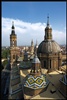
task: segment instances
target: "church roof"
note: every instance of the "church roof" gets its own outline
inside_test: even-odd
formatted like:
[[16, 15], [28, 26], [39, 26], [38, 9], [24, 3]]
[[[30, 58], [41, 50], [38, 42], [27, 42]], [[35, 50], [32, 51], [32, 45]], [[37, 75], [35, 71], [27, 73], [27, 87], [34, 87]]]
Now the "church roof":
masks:
[[67, 75], [64, 75], [63, 78], [60, 79], [60, 81], [66, 85], [67, 85]]
[[[40, 61], [39, 60], [36, 54], [35, 55], [33, 59], [32, 64], [31, 70], [29, 75], [28, 73], [27, 77], [26, 75], [26, 80], [24, 86], [25, 87], [33, 89], [38, 89], [47, 87], [49, 83], [49, 79], [48, 81], [45, 74], [43, 75], [41, 71]], [[37, 65], [37, 63], [38, 63], [38, 64]]]
[[37, 55], [33, 58], [32, 63], [40, 63], [39, 59], [38, 59]]
[[61, 49], [57, 42], [56, 42], [53, 40], [47, 40], [49, 41], [43, 40], [45, 41], [42, 41], [38, 47], [37, 52], [38, 53], [56, 53], [61, 51]]
[[29, 88], [34, 89], [44, 88], [48, 86], [49, 82], [46, 77], [45, 75], [37, 76], [28, 75], [27, 79], [24, 85], [24, 86]]

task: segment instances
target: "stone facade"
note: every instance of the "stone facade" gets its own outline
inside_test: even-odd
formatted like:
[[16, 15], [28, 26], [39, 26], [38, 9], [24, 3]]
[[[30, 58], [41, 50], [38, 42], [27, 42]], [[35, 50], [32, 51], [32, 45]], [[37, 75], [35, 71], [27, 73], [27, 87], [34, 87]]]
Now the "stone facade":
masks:
[[24, 92], [28, 95], [29, 95], [33, 96], [41, 93], [45, 91], [46, 91], [47, 87], [43, 88], [41, 88], [37, 89], [37, 90], [25, 87], [24, 88]]
[[11, 62], [14, 62], [20, 55], [20, 49], [17, 47], [11, 47], [10, 50], [10, 58]]
[[41, 62], [42, 67], [46, 69], [48, 69], [48, 71], [53, 71], [57, 69], [59, 70], [60, 67], [62, 62], [61, 57], [61, 55], [54, 53], [56, 54], [38, 54], [38, 56]]

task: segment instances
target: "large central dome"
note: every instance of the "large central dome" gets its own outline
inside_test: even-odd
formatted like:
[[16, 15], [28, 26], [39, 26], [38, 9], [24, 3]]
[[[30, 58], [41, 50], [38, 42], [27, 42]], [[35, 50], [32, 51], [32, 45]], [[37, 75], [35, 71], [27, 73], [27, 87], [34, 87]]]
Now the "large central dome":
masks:
[[54, 40], [50, 40], [48, 41], [45, 40], [41, 42], [38, 47], [37, 53], [57, 53], [61, 51], [61, 49], [59, 45], [58, 46], [58, 42], [57, 44]]

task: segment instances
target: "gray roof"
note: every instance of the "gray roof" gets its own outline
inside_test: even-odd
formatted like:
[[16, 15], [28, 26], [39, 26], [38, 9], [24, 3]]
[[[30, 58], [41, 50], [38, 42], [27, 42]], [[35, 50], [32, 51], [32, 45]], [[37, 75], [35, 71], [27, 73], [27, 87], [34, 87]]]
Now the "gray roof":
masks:
[[46, 40], [44, 41], [42, 41], [38, 47], [37, 52], [38, 53], [49, 53], [53, 52], [51, 53], [56, 53], [61, 51], [61, 49], [57, 42], [56, 42], [53, 40], [47, 40], [49, 41]]
[[67, 75], [64, 75], [63, 78], [60, 79], [60, 81], [66, 85], [67, 85]]
[[40, 63], [39, 59], [38, 59], [37, 55], [35, 56], [34, 57], [32, 63]]

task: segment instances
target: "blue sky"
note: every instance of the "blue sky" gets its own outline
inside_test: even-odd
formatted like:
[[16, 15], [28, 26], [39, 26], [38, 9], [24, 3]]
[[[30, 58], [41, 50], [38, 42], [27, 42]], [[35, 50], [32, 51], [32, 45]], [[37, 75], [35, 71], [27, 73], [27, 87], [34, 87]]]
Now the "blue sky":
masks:
[[[36, 23], [41, 23], [41, 25], [40, 26], [38, 26], [39, 27], [42, 25], [42, 29], [43, 27], [45, 28], [45, 25], [42, 24], [46, 24], [47, 23], [47, 16], [49, 14], [49, 17], [50, 17], [50, 24], [53, 30], [54, 29], [54, 32], [58, 32], [59, 33], [59, 32], [62, 32], [63, 33], [63, 35], [66, 33], [65, 30], [66, 29], [66, 2], [2, 2], [2, 33], [3, 35], [2, 35], [2, 45], [10, 45], [10, 43], [9, 42], [6, 42], [6, 44], [5, 44], [5, 42], [4, 42], [5, 35], [4, 34], [6, 34], [8, 36], [8, 33], [10, 33], [11, 30], [11, 27], [10, 27], [10, 31], [9, 32], [7, 32], [7, 30], [6, 30], [7, 34], [6, 33], [3, 33], [3, 32], [5, 32], [4, 30], [5, 28], [7, 29], [6, 27], [9, 26], [9, 25], [7, 25], [8, 23], [9, 22], [9, 24], [11, 24], [11, 21], [14, 20], [15, 23], [15, 26], [17, 25], [17, 20], [19, 20], [21, 22], [27, 23], [29, 25], [30, 22], [33, 25], [33, 27], [37, 25], [35, 25]], [[29, 30], [26, 30], [25, 32], [28, 31], [28, 33], [29, 35], [27, 36], [28, 41], [29, 41], [29, 39], [30, 39], [30, 41], [31, 41], [32, 38], [33, 38], [34, 41], [35, 42], [35, 36], [32, 35], [34, 37], [31, 37], [31, 32], [34, 34], [34, 32], [33, 32], [35, 29], [32, 30], [30, 31]], [[27, 45], [31, 43], [29, 42], [26, 43], [26, 41], [24, 41], [26, 39], [22, 40], [22, 44], [20, 42], [18, 42], [18, 45], [23, 45], [24, 44], [24, 45], [27, 44]], [[39, 37], [37, 36], [36, 39], [39, 41], [38, 43], [40, 43], [43, 40], [43, 37], [44, 37], [44, 28], [43, 31], [41, 30], [41, 32], [43, 32], [43, 35], [41, 39], [38, 40]], [[57, 40], [57, 42], [59, 42], [60, 44], [62, 44], [62, 42], [61, 41], [60, 42]], [[25, 37], [25, 35], [24, 34], [22, 34], [22, 38], [24, 36]], [[17, 37], [18, 38], [18, 41], [20, 40], [20, 37]], [[18, 24], [18, 29], [20, 25], [20, 23]], [[20, 32], [20, 31], [15, 32], [19, 35], [19, 33], [16, 32]], [[57, 36], [56, 36], [56, 39], [54, 35], [54, 38], [56, 40]], [[63, 41], [63, 44], [65, 44], [65, 41]], [[37, 30], [35, 31], [35, 33], [37, 33]], [[63, 39], [65, 39], [65, 35]], [[7, 22], [7, 19], [8, 19], [8, 22]], [[27, 25], [25, 24], [25, 26]], [[5, 26], [5, 28], [3, 28]], [[57, 35], [56, 33], [55, 35]], [[30, 38], [28, 36], [30, 36]], [[6, 21], [6, 22], [3, 22]], [[39, 25], [39, 24], [36, 24]], [[6, 41], [7, 39], [5, 40]], [[3, 21], [3, 20], [5, 20]], [[8, 37], [8, 38], [10, 38]], [[10, 22], [9, 22], [10, 21]], [[6, 23], [6, 24], [5, 23]], [[5, 24], [5, 25], [4, 25]], [[11, 26], [11, 25], [10, 25]], [[36, 28], [36, 27], [35, 27]], [[39, 28], [38, 28], [39, 29]], [[16, 31], [16, 30], [15, 31]], [[22, 31], [22, 30], [21, 30]], [[30, 33], [29, 32], [30, 32]], [[26, 33], [25, 33], [26, 34]], [[39, 33], [40, 34], [40, 33]], [[42, 33], [41, 33], [42, 34]], [[10, 34], [9, 34], [10, 35]], [[60, 38], [60, 37], [59, 37]], [[9, 40], [8, 40], [9, 41]]]

